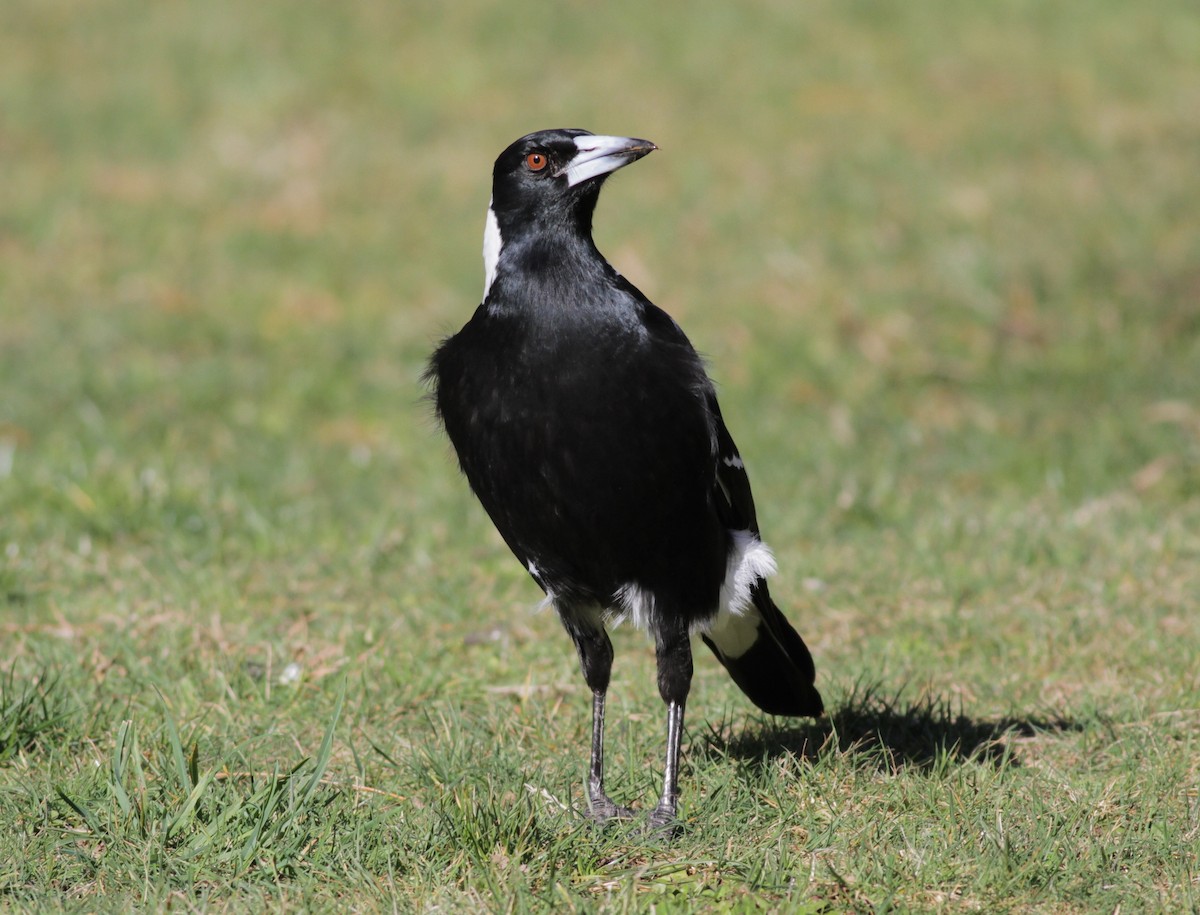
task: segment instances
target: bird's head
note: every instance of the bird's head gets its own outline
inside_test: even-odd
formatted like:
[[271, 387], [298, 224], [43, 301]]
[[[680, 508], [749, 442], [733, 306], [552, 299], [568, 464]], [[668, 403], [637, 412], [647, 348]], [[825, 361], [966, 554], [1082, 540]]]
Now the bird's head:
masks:
[[609, 174], [657, 149], [656, 144], [643, 139], [595, 135], [582, 129], [558, 129], [535, 132], [513, 142], [496, 160], [493, 173], [493, 192], [486, 220], [483, 248], [485, 272], [484, 298], [488, 298], [503, 252], [509, 242], [534, 239], [576, 239], [591, 244], [591, 219], [602, 183]]
[[605, 178], [614, 171], [643, 157], [658, 147], [652, 142], [636, 138], [595, 135], [582, 129], [555, 129], [536, 132], [516, 140], [499, 155], [494, 166], [492, 207], [502, 226], [511, 219], [523, 219], [537, 222], [581, 216], [589, 226], [599, 189]]

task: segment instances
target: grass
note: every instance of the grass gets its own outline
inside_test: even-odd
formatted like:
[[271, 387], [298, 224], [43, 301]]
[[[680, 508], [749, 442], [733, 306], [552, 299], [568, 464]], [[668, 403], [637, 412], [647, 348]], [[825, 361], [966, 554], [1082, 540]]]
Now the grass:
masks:
[[[7, 910], [792, 911], [1200, 911], [1200, 229], [1200, 120], [1200, 15], [1186, 2], [762, 3], [737, 7], [398, 5], [15, 2], [0, 9], [0, 790], [0, 907]], [[516, 135], [558, 124], [651, 137], [663, 150], [610, 183], [596, 219], [599, 244], [623, 272], [680, 319], [710, 360], [782, 570], [773, 588], [813, 649], [830, 714], [823, 722], [769, 720], [750, 709], [710, 658], [699, 657], [685, 743], [684, 836], [666, 846], [632, 830], [597, 831], [580, 817], [590, 707], [567, 640], [469, 496], [420, 396], [419, 374], [432, 342], [467, 319], [482, 285], [478, 251], [491, 159]], [[663, 724], [648, 644], [622, 629], [610, 705], [609, 787], [616, 800], [645, 807], [657, 796]]]

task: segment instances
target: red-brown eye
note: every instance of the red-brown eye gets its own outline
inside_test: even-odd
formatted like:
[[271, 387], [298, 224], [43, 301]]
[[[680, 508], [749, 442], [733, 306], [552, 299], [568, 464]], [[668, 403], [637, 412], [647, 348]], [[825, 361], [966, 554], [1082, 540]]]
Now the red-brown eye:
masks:
[[534, 152], [527, 155], [526, 160], [526, 164], [529, 169], [536, 172], [544, 169], [548, 163], [547, 157], [541, 153]]

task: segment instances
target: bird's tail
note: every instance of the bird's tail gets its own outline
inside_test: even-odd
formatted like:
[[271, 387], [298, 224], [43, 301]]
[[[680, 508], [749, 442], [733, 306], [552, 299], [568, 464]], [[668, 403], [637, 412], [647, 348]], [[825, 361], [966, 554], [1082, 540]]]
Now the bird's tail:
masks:
[[742, 615], [721, 617], [702, 638], [728, 671], [739, 688], [763, 711], [777, 715], [819, 717], [824, 709], [822, 698], [814, 686], [815, 670], [811, 654], [802, 639], [770, 598], [765, 580], [761, 579], [751, 588], [752, 604]]

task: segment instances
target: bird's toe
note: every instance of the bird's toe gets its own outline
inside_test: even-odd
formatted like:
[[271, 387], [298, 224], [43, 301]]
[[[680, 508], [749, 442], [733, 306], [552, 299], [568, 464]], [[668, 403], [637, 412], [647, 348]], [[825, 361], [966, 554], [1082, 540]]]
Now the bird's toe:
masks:
[[634, 818], [634, 812], [629, 808], [617, 804], [605, 795], [601, 795], [589, 798], [589, 818], [595, 822], [602, 825], [615, 820], [628, 820]]
[[669, 841], [679, 837], [682, 832], [682, 826], [674, 809], [661, 804], [649, 813], [645, 826], [645, 832], [650, 837]]

